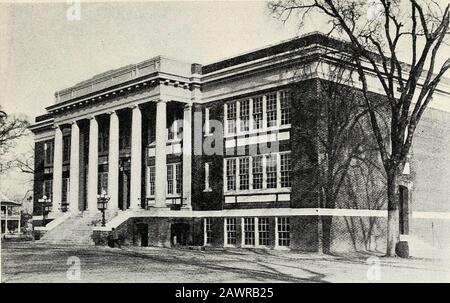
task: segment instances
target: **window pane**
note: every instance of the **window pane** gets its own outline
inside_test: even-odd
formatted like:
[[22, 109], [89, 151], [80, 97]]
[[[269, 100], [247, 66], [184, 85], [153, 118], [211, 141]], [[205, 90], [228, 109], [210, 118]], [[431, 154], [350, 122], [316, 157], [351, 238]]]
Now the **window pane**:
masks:
[[281, 183], [281, 187], [291, 187], [291, 180], [290, 176], [291, 172], [291, 164], [290, 153], [283, 153], [285, 154], [280, 154], [280, 163]]
[[236, 245], [236, 218], [226, 218], [226, 224], [227, 240], [227, 244], [230, 245]]
[[169, 194], [173, 194], [173, 166], [174, 165], [170, 164], [168, 165], [167, 166], [167, 193]]
[[150, 166], [149, 169], [149, 191], [151, 196], [153, 196], [155, 193], [155, 168], [154, 166]]
[[291, 103], [290, 92], [286, 91], [281, 91], [280, 94], [281, 117], [281, 125], [286, 125], [291, 123], [290, 111]]
[[210, 218], [205, 218], [205, 244], [211, 244], [212, 242], [212, 219]]
[[261, 129], [263, 125], [262, 126], [263, 114], [263, 97], [261, 96], [259, 97], [257, 97], [253, 98], [253, 129]]
[[277, 218], [278, 238], [278, 245], [281, 246], [289, 246], [290, 244], [290, 225], [289, 218], [287, 217], [279, 217], [281, 218]]
[[276, 188], [277, 186], [277, 165], [276, 154], [266, 155], [266, 170], [267, 188]]
[[277, 126], [277, 95], [276, 93], [272, 93], [267, 95], [266, 94], [266, 99], [267, 123], [267, 127]]
[[239, 170], [240, 184], [239, 189], [242, 190], [248, 190], [249, 188], [249, 157], [239, 158]]
[[240, 102], [240, 130], [241, 132], [248, 131], [249, 129], [249, 100], [243, 100], [241, 101]]
[[244, 218], [244, 244], [247, 245], [255, 245], [255, 219], [253, 218]]
[[253, 185], [253, 189], [262, 189], [263, 187], [263, 167], [262, 156], [254, 156], [252, 159], [252, 165]]
[[176, 166], [176, 192], [177, 194], [181, 194], [182, 188], [182, 167], [181, 163], [177, 163]]
[[258, 221], [258, 225], [259, 241], [259, 245], [266, 246], [270, 245], [269, 244], [269, 218], [259, 218]]
[[227, 119], [228, 129], [227, 129], [229, 134], [233, 134], [236, 133], [236, 102], [232, 102], [227, 104]]
[[227, 190], [236, 190], [236, 159], [227, 159], [226, 162], [227, 182]]

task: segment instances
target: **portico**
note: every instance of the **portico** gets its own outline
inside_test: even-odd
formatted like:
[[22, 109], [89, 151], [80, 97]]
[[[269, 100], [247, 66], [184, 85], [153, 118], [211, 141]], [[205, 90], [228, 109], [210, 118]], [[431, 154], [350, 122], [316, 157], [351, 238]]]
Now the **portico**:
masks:
[[[72, 213], [83, 211], [90, 213], [97, 213], [97, 195], [105, 190], [110, 198], [108, 205], [108, 211], [127, 210], [133, 211], [154, 208], [166, 208], [175, 200], [183, 204], [183, 208], [191, 209], [190, 188], [191, 181], [190, 132], [186, 135], [181, 133], [179, 120], [184, 119], [180, 126], [190, 131], [192, 95], [190, 81], [190, 65], [161, 57], [157, 57], [137, 65], [102, 75], [81, 83], [73, 87], [56, 93], [57, 103], [47, 109], [54, 117], [54, 136], [52, 193], [52, 212], [55, 217], [66, 210]], [[169, 192], [166, 185], [168, 176], [167, 171], [174, 175], [182, 168], [183, 179], [182, 192], [173, 191]], [[68, 187], [63, 187], [63, 170], [69, 170]], [[178, 70], [176, 77], [166, 75], [165, 68]], [[70, 158], [67, 168], [63, 168], [63, 155]], [[168, 156], [173, 163], [177, 158], [182, 163], [172, 166], [168, 161]], [[107, 83], [112, 86], [108, 89], [102, 89]], [[171, 114], [167, 114], [168, 105], [171, 109]], [[71, 137], [66, 140], [62, 139], [66, 135]], [[61, 199], [67, 195], [67, 202]], [[64, 151], [70, 151], [70, 155], [66, 155]], [[82, 90], [87, 93], [80, 96]], [[153, 175], [148, 174], [151, 168]]]

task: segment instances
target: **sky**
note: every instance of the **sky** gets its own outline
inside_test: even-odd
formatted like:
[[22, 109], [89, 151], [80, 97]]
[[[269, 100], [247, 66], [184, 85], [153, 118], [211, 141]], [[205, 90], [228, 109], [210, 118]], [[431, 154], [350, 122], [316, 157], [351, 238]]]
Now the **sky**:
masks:
[[66, 16], [67, 10], [72, 7], [64, 1], [59, 3], [19, 4], [0, 4], [1, 49], [1, 76], [2, 90], [0, 102], [8, 112], [21, 112], [32, 117], [45, 112], [44, 108], [54, 103], [54, 92], [111, 69], [142, 61], [157, 55], [164, 55], [190, 62], [207, 63], [280, 41], [300, 34], [295, 23], [284, 24], [268, 14], [266, 3], [262, 1], [192, 2], [140, 2], [80, 3], [80, 20], [69, 21]]
[[[297, 36], [312, 31], [325, 31], [325, 20], [317, 17], [307, 19], [301, 30], [294, 20], [284, 23], [270, 15], [265, 1], [199, 1], [193, 2], [157, 1], [125, 2], [111, 1], [100, 3], [84, 0], [79, 1], [80, 20], [71, 20], [67, 16], [74, 8], [73, 0], [55, 2], [50, 0], [30, 3], [20, 0], [15, 2], [0, 0], [0, 106], [10, 114], [25, 114], [32, 120], [38, 115], [45, 113], [45, 108], [54, 103], [54, 93], [100, 73], [126, 65], [140, 62], [158, 55], [164, 55], [185, 61], [206, 64]], [[0, 176], [1, 189], [6, 192], [20, 192], [31, 184], [23, 175], [12, 174]], [[31, 136], [21, 141], [15, 153], [29, 149], [33, 145]]]

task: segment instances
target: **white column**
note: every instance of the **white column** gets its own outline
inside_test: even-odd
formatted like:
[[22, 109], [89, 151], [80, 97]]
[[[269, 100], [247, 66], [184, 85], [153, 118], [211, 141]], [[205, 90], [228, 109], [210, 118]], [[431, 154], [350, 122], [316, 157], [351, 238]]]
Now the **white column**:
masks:
[[141, 164], [142, 140], [142, 120], [140, 108], [139, 108], [138, 104], [132, 108], [132, 119], [131, 142], [131, 169], [130, 173], [131, 178], [130, 189], [130, 209], [135, 209], [135, 210], [140, 208], [141, 188], [141, 172], [142, 168]]
[[155, 207], [166, 207], [166, 185], [167, 181], [166, 154], [166, 100], [161, 100], [157, 102], [156, 119], [156, 139], [155, 162]]
[[87, 189], [87, 211], [94, 212], [98, 210], [97, 204], [98, 186], [98, 123], [95, 117], [90, 117], [89, 140], [88, 172], [87, 181], [88, 184]]
[[108, 205], [108, 209], [114, 210], [118, 210], [118, 203], [119, 197], [118, 193], [119, 185], [119, 119], [116, 112], [114, 111], [110, 113], [109, 144], [108, 167], [108, 194], [110, 198]]
[[183, 129], [183, 176], [182, 174], [183, 182], [182, 186], [183, 192], [182, 198], [184, 199], [183, 204], [183, 208], [191, 209], [191, 192], [192, 176], [191, 178], [192, 170], [192, 132], [192, 104], [186, 104], [184, 108]]
[[57, 125], [55, 129], [54, 150], [53, 177], [52, 196], [52, 212], [56, 214], [57, 213], [61, 212], [60, 206], [61, 202], [62, 194], [62, 168], [63, 138], [62, 129]]
[[18, 227], [18, 233], [21, 234], [21, 212], [19, 208], [19, 212]]
[[69, 204], [69, 211], [75, 213], [79, 211], [79, 166], [80, 148], [79, 150], [80, 140], [80, 136], [79, 127], [76, 121], [73, 121], [71, 128], [71, 140], [70, 163], [70, 173]]

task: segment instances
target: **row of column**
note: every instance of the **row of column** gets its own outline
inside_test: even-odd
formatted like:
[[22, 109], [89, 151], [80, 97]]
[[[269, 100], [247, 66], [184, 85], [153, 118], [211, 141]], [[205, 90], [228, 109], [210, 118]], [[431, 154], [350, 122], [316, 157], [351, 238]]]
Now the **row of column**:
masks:
[[[130, 209], [135, 210], [140, 209], [142, 177], [142, 115], [139, 106], [135, 104], [132, 108], [131, 150], [130, 187]], [[156, 142], [155, 165], [155, 207], [166, 207], [166, 101], [157, 101], [156, 110]], [[108, 209], [117, 211], [119, 199], [119, 119], [116, 111], [110, 112], [108, 167], [108, 194], [110, 198]], [[94, 115], [89, 122], [89, 148], [87, 182], [87, 211], [97, 211], [98, 179], [98, 122]], [[77, 213], [79, 204], [80, 132], [78, 124], [75, 120], [71, 125], [70, 177], [69, 194], [69, 210]], [[183, 139], [183, 197], [185, 207], [190, 208], [191, 202], [190, 196], [191, 190], [191, 105], [186, 105], [184, 110]], [[63, 136], [61, 127], [56, 127], [55, 133], [54, 152], [53, 187], [53, 211], [58, 212], [62, 196], [62, 186]]]

